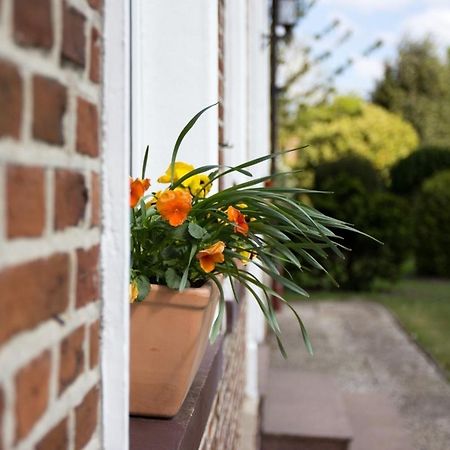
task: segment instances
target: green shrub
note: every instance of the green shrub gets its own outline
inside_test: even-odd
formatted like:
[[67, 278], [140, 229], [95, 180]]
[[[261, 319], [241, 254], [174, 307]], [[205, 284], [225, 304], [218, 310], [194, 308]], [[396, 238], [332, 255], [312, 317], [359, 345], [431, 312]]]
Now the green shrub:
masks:
[[321, 165], [315, 170], [314, 183], [316, 189], [324, 190], [324, 186], [335, 177], [339, 175], [344, 175], [348, 178], [354, 178], [360, 181], [366, 190], [370, 192], [381, 189], [383, 185], [381, 177], [379, 173], [368, 159], [354, 154], [349, 154], [336, 161], [325, 163]]
[[415, 212], [415, 251], [417, 271], [420, 275], [450, 277], [450, 170], [446, 170], [438, 173], [424, 183], [418, 197]]
[[396, 163], [391, 170], [391, 188], [393, 192], [402, 195], [410, 195], [419, 191], [424, 180], [432, 176], [436, 173], [443, 170], [450, 169], [450, 148], [436, 147], [423, 147]]
[[[330, 257], [325, 266], [341, 287], [351, 290], [363, 290], [370, 289], [379, 281], [394, 281], [402, 275], [402, 266], [410, 252], [411, 232], [408, 216], [409, 206], [405, 200], [382, 190], [379, 176], [369, 161], [359, 157], [352, 157], [322, 166], [316, 171], [315, 189], [335, 192], [332, 194], [315, 195], [313, 199], [314, 205], [326, 214], [332, 214], [342, 220], [353, 223], [356, 227], [383, 243], [383, 245], [363, 235], [342, 232], [342, 244], [352, 250], [344, 252], [347, 257], [343, 260], [337, 256]], [[332, 280], [322, 276], [317, 283], [318, 272], [305, 272], [296, 275], [311, 288], [332, 288]]]

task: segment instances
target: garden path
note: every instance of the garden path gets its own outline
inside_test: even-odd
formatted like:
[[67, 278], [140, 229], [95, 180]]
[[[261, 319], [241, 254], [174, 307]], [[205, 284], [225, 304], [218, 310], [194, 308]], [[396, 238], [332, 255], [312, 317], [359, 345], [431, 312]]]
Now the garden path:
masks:
[[442, 373], [430, 359], [413, 343], [390, 313], [381, 305], [366, 301], [335, 302], [321, 301], [293, 303], [308, 328], [315, 352], [314, 356], [309, 356], [299, 341], [299, 334], [296, 322], [289, 310], [285, 308], [279, 313], [279, 320], [289, 358], [285, 360], [280, 355], [275, 342], [271, 342], [270, 361], [270, 368], [297, 369], [303, 373], [317, 373], [331, 375], [344, 393], [378, 393], [387, 396], [395, 405], [409, 432], [415, 450], [450, 450], [450, 386]]

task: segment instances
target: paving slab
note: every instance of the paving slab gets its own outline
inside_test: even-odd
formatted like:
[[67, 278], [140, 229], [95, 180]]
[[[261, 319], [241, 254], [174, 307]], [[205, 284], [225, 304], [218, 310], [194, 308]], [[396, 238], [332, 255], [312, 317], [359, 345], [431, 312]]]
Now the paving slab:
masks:
[[413, 447], [409, 436], [405, 430], [405, 426], [402, 419], [388, 397], [377, 393], [347, 393], [344, 397], [347, 415], [353, 430], [353, 438], [351, 443], [350, 450], [411, 450]]
[[262, 416], [262, 426], [263, 440], [265, 435], [280, 436], [288, 436], [297, 438], [298, 442], [306, 438], [313, 440], [325, 439], [339, 442], [337, 448], [347, 448], [345, 444], [352, 439], [352, 430], [346, 416], [345, 405], [336, 384], [330, 376], [306, 373], [296, 370], [270, 368], [267, 389], [264, 401]]
[[416, 345], [411, 341], [392, 316], [382, 305], [366, 301], [330, 302], [304, 302], [295, 303], [295, 307], [309, 330], [315, 353], [313, 357], [309, 356], [301, 343], [296, 321], [285, 307], [279, 315], [280, 324], [283, 331], [283, 339], [289, 356], [288, 360], [284, 360], [277, 350], [276, 341], [271, 341], [270, 367], [295, 369], [305, 373], [318, 373], [331, 375], [344, 393], [377, 393], [387, 396], [401, 418], [411, 436], [411, 450], [450, 450], [450, 387], [442, 373]]

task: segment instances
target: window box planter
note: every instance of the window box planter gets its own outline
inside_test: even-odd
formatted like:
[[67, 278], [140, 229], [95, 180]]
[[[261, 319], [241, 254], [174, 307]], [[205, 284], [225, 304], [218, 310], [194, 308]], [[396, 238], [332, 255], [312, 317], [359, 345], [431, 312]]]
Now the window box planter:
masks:
[[203, 287], [186, 289], [181, 292], [157, 285], [152, 285], [149, 295], [141, 302], [130, 305], [130, 343], [131, 347], [130, 364], [130, 414], [143, 416], [172, 417], [177, 414], [187, 394], [207, 347], [209, 334], [215, 313], [219, 295], [217, 287], [211, 283]]

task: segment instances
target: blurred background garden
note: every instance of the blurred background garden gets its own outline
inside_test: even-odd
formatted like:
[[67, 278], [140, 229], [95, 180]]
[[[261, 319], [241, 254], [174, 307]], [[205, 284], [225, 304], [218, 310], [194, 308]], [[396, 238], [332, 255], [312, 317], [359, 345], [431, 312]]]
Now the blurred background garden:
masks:
[[[325, 268], [331, 276], [326, 276], [317, 263], [317, 271], [299, 271], [293, 267], [285, 267], [299, 283], [313, 293], [311, 298], [341, 301], [356, 299], [380, 302], [390, 310], [413, 339], [435, 359], [450, 379], [450, 215], [450, 34], [450, 9], [442, 2], [429, 1], [420, 23], [411, 4], [424, 2], [377, 2], [356, 2], [340, 0], [336, 2], [312, 2], [305, 4], [301, 19], [295, 29], [287, 31], [280, 40], [277, 83], [278, 121], [278, 140], [280, 148], [308, 147], [278, 163], [281, 167], [302, 169], [284, 183], [333, 193], [311, 195], [302, 199], [325, 213], [351, 223], [383, 244], [362, 235], [343, 232], [344, 260], [337, 256], [329, 257]], [[324, 21], [322, 5], [326, 6], [328, 22]], [[376, 21], [377, 14], [385, 21]]]

